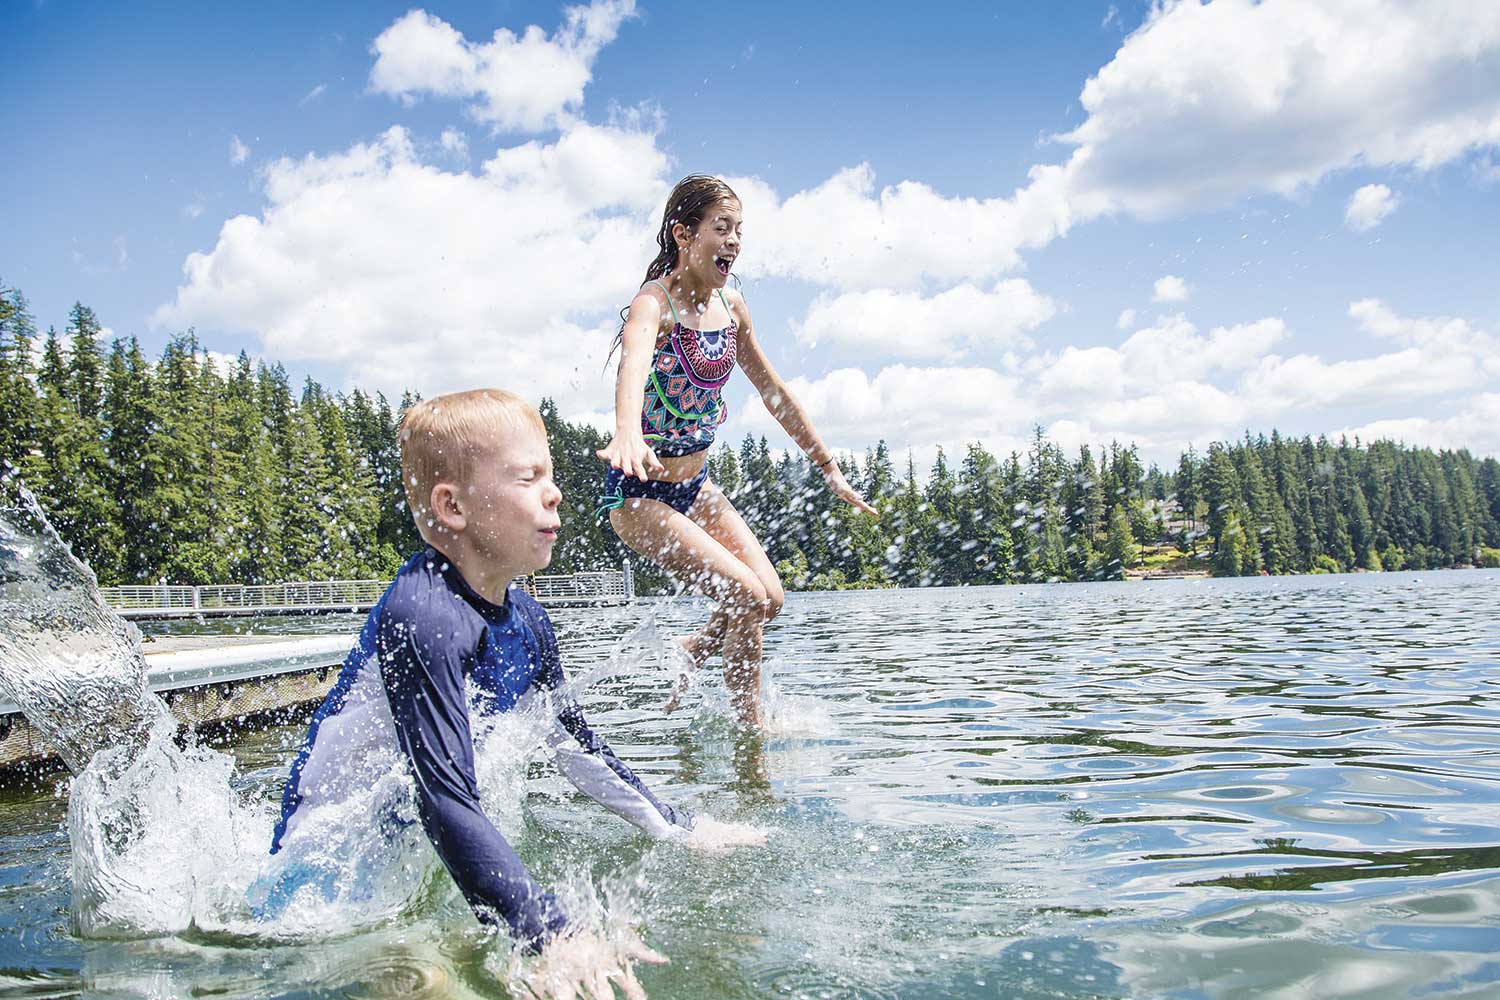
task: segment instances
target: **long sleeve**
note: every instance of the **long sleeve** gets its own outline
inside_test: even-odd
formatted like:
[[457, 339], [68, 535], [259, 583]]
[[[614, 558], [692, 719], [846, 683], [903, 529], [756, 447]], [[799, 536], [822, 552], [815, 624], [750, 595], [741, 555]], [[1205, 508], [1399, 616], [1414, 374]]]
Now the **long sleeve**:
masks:
[[528, 606], [528, 617], [539, 644], [539, 669], [535, 683], [551, 694], [558, 712], [548, 743], [560, 772], [581, 791], [608, 810], [656, 838], [681, 837], [692, 828], [693, 818], [687, 811], [660, 801], [613, 751], [599, 734], [589, 726], [580, 708], [567, 693], [555, 636], [549, 620], [540, 606]]
[[516, 939], [537, 950], [566, 924], [566, 918], [554, 897], [535, 882], [506, 840], [482, 810], [475, 771], [473, 744], [466, 699], [465, 664], [484, 637], [477, 633], [471, 643], [450, 631], [457, 624], [438, 609], [397, 607], [381, 617], [379, 636], [382, 676], [399, 744], [414, 774], [422, 824], [443, 863], [480, 919], [489, 922], [503, 921]]

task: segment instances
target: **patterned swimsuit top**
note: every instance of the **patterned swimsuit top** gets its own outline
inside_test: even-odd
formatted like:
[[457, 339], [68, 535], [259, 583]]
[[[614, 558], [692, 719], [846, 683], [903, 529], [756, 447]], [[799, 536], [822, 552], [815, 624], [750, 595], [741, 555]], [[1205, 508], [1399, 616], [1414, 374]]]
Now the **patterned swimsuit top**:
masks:
[[721, 330], [696, 330], [683, 325], [665, 286], [654, 280], [666, 295], [675, 324], [668, 335], [658, 336], [642, 407], [642, 432], [659, 456], [680, 456], [704, 450], [712, 444], [717, 427], [727, 418], [727, 409], [720, 395], [734, 368], [737, 348], [737, 327], [722, 290], [718, 291], [731, 323]]

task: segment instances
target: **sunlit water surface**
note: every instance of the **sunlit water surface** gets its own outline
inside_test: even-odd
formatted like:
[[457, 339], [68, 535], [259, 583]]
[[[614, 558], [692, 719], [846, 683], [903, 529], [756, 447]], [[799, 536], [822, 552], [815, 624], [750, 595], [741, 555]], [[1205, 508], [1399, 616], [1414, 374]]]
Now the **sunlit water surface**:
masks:
[[[641, 971], [651, 997], [758, 997], [1498, 997], [1500, 981], [1500, 573], [1473, 572], [795, 595], [767, 635], [772, 733], [747, 740], [731, 726], [720, 682], [708, 678], [675, 716], [659, 712], [669, 681], [652, 642], [700, 620], [705, 607], [686, 602], [555, 613], [567, 665], [576, 676], [606, 667], [620, 642], [635, 633], [616, 669], [584, 694], [585, 707], [624, 758], [673, 803], [770, 828], [769, 846], [716, 857], [651, 843], [534, 764], [516, 847], [545, 882], [585, 880], [624, 900], [671, 965]], [[66, 797], [53, 776], [40, 787], [0, 791], [0, 995], [188, 997], [505, 996], [499, 953], [446, 884], [435, 885], [426, 902], [371, 927], [282, 942], [216, 929], [123, 940], [80, 939], [69, 929]], [[254, 800], [275, 800], [303, 724], [235, 733], [226, 744], [240, 764], [236, 784]], [[352, 631], [356, 617], [257, 620], [254, 631]], [[213, 622], [177, 630], [236, 630], [246, 623]]]

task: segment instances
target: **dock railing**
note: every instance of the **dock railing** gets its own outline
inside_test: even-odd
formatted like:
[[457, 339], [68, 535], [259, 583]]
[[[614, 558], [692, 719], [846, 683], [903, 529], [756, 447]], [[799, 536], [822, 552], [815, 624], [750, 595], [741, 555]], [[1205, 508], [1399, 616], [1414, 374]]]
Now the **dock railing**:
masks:
[[627, 574], [616, 571], [605, 571], [560, 575], [543, 575], [526, 577], [525, 589], [541, 603], [568, 601], [628, 601], [631, 596]]
[[[98, 588], [105, 602], [126, 617], [180, 617], [201, 614], [218, 615], [363, 610], [373, 607], [389, 584], [388, 580], [349, 580], [303, 581], [262, 585], [129, 585]], [[624, 603], [633, 599], [633, 579], [628, 565], [621, 570], [532, 576], [521, 581], [524, 588], [545, 605]]]

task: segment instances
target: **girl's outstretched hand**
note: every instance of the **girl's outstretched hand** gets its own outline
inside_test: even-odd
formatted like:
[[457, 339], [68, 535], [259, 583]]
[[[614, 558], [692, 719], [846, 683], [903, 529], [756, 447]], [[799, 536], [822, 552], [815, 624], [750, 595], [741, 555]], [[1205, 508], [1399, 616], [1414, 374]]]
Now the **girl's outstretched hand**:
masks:
[[830, 489], [837, 496], [858, 510], [878, 518], [879, 514], [878, 510], [869, 504], [848, 482], [835, 460], [821, 470]]
[[628, 476], [634, 476], [644, 482], [649, 481], [652, 473], [661, 473], [665, 471], [665, 467], [640, 434], [623, 436], [616, 435], [605, 448], [596, 451], [596, 456], [609, 462], [612, 467], [621, 471]]

